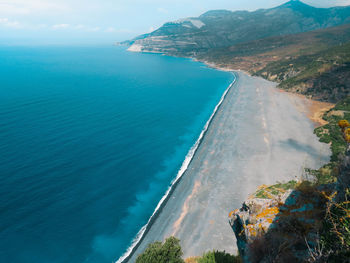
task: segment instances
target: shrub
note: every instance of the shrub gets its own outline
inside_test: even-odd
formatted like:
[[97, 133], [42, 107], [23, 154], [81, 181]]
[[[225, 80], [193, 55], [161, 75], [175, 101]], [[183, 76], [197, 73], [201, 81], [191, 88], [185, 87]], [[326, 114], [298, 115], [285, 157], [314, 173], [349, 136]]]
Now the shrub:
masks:
[[350, 128], [347, 128], [344, 133], [347, 135], [350, 135]]
[[168, 237], [164, 243], [164, 244], [158, 241], [150, 244], [143, 253], [138, 256], [136, 263], [184, 263], [184, 260], [180, 257], [182, 257], [183, 253], [181, 248], [179, 239], [172, 237]]
[[204, 254], [198, 261], [198, 263], [215, 263], [215, 257], [214, 252], [208, 252]]
[[324, 221], [324, 227], [322, 235], [322, 242], [328, 252], [329, 256], [328, 262], [349, 262], [350, 250], [350, 217], [349, 219], [350, 211], [350, 202], [348, 201], [350, 196], [350, 190], [348, 189], [344, 198], [343, 196], [344, 201], [338, 202], [334, 201], [332, 196], [328, 197], [329, 199], [329, 204], [328, 204], [326, 217]]
[[339, 127], [343, 129], [341, 130], [343, 130], [348, 127], [350, 126], [349, 122], [346, 120], [340, 120], [338, 123]]
[[197, 263], [238, 263], [242, 262], [240, 257], [229, 254], [224, 251], [212, 251], [206, 253], [200, 258], [198, 259]]

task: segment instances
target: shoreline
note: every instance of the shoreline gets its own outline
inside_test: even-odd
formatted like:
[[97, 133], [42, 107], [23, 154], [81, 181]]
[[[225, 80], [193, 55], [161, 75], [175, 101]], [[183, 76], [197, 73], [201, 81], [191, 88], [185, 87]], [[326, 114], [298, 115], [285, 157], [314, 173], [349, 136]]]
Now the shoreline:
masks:
[[[308, 98], [307, 96], [302, 94], [291, 92], [286, 91], [277, 87], [277, 89], [288, 94], [290, 97], [295, 96], [303, 100], [305, 105], [296, 105], [300, 110], [302, 112], [313, 122], [316, 128], [328, 124], [328, 122], [323, 119], [323, 114], [333, 108], [335, 105], [334, 103], [324, 102]], [[229, 72], [233, 72], [235, 71], [242, 72], [250, 76], [253, 76], [249, 72], [239, 69], [234, 69], [227, 67], [222, 67], [214, 63], [209, 62], [204, 60], [204, 61], [199, 60], [193, 57], [191, 57], [192, 60], [197, 61], [203, 63], [209, 67], [222, 71]]]
[[234, 75], [234, 80], [230, 84], [221, 97], [220, 101], [218, 103], [215, 107], [210, 117], [206, 123], [194, 145], [190, 149], [185, 158], [175, 178], [171, 183], [170, 186], [157, 205], [153, 213], [146, 224], [139, 231], [136, 235], [131, 244], [127, 250], [115, 263], [126, 263], [131, 258], [138, 247], [151, 227], [154, 221], [161, 212], [164, 205], [165, 206], [168, 200], [188, 168], [195, 155], [198, 148], [201, 144], [204, 137], [206, 133], [209, 128], [212, 121], [224, 100], [227, 94], [234, 85], [238, 77], [233, 71], [229, 71]]
[[204, 60], [205, 61], [199, 60], [193, 57], [188, 57], [192, 60], [196, 62], [199, 62], [205, 64], [207, 67], [215, 69], [220, 71], [229, 72], [242, 72], [249, 76], [253, 76], [249, 72], [241, 69], [234, 69], [227, 67], [222, 67], [214, 63], [209, 62]]
[[[234, 207], [239, 207], [249, 194], [255, 191], [260, 184], [272, 184], [278, 181], [290, 181], [301, 175], [302, 166], [307, 163], [308, 167], [317, 168], [329, 160], [328, 145], [321, 144], [313, 133], [313, 125], [307, 117], [295, 108], [287, 95], [280, 92], [275, 88], [276, 84], [257, 77], [251, 77], [241, 72], [235, 72], [237, 76], [237, 81], [226, 98], [214, 118], [202, 142], [183, 177], [175, 189], [145, 237], [129, 261], [133, 263], [138, 255], [146, 248], [148, 244], [157, 240], [162, 241], [174, 234], [179, 238], [184, 252], [184, 258], [201, 255], [208, 250], [223, 250], [232, 254], [236, 253], [236, 246], [233, 232], [228, 223], [227, 213]], [[284, 125], [287, 121], [290, 126]]]
[[[278, 88], [276, 88], [282, 92], [285, 92], [292, 96], [297, 96], [302, 99], [305, 100], [305, 104], [308, 104], [308, 109], [301, 111], [315, 124], [315, 128], [316, 128], [324, 125], [328, 123], [322, 119], [323, 114], [335, 106], [335, 104], [327, 102], [323, 102], [315, 100], [309, 98], [305, 95], [297, 93], [289, 92]], [[242, 72], [247, 75], [252, 77], [251, 73], [247, 71], [239, 69], [234, 69], [227, 67], [223, 67], [211, 62], [204, 60], [200, 60], [194, 57], [183, 57], [188, 58], [196, 62], [202, 63], [208, 67], [218, 70], [228, 72]], [[146, 52], [140, 51], [129, 51], [132, 52], [146, 53], [157, 54], [161, 54], [167, 56], [173, 56], [160, 52], [151, 51]], [[274, 82], [277, 84], [279, 82]]]

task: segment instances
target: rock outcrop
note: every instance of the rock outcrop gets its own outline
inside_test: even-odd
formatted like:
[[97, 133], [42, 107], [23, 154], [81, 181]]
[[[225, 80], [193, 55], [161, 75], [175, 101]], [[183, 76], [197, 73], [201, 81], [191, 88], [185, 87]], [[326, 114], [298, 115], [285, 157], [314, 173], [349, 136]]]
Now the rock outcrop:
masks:
[[247, 254], [249, 254], [248, 247], [253, 240], [265, 234], [271, 226], [273, 228], [273, 223], [279, 212], [280, 206], [287, 198], [291, 194], [292, 190], [279, 189], [281, 190], [278, 194], [273, 194], [268, 190], [269, 186], [263, 185], [258, 189], [257, 193], [262, 193], [267, 194], [268, 198], [261, 198], [257, 197], [257, 194], [251, 195], [242, 206], [241, 208], [230, 212], [229, 217], [229, 222], [235, 234], [237, 241], [237, 245], [241, 256], [247, 258]]
[[329, 190], [320, 188], [315, 191], [308, 182], [301, 183], [291, 182], [287, 184], [279, 184], [272, 186], [261, 186], [256, 193], [248, 198], [241, 208], [233, 211], [229, 215], [229, 222], [233, 230], [237, 240], [237, 245], [244, 262], [271, 262], [271, 259], [278, 260], [275, 262], [302, 262], [308, 259], [309, 255], [311, 249], [317, 246], [318, 235], [316, 226], [320, 224], [324, 211], [326, 199], [323, 197], [323, 193], [328, 196]]

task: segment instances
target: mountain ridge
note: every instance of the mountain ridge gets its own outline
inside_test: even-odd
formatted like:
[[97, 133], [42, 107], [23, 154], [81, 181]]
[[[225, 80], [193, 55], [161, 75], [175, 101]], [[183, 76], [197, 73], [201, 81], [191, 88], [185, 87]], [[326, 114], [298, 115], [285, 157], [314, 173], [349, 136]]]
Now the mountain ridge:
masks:
[[197, 52], [202, 52], [209, 49], [214, 48], [226, 47], [231, 45], [268, 37], [293, 34], [350, 23], [350, 6], [344, 7], [320, 8], [313, 7], [300, 1], [290, 1], [274, 8], [266, 9], [260, 9], [252, 12], [246, 11], [212, 10], [205, 13], [197, 17], [192, 17], [166, 23], [161, 27], [150, 33], [139, 36], [129, 41], [121, 42], [130, 46], [130, 51], [163, 53], [169, 55], [184, 56], [188, 57], [195, 56]]

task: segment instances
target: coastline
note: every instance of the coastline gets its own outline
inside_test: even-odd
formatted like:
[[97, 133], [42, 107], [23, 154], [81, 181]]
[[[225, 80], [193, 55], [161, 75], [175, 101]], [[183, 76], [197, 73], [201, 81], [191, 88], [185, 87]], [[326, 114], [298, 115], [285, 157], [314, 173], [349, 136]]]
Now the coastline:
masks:
[[[217, 113], [213, 118], [185, 173], [181, 179], [168, 197], [166, 203], [159, 211], [152, 224], [127, 259], [130, 262], [135, 262], [136, 256], [144, 250], [151, 241], [162, 240], [173, 234], [180, 239], [186, 257], [201, 255], [205, 251], [214, 249], [225, 250], [230, 253], [235, 253], [236, 249], [233, 233], [227, 222], [227, 213], [233, 207], [239, 207], [249, 193], [254, 192], [257, 186], [264, 184], [271, 184], [276, 182], [295, 179], [306, 161], [309, 167], [318, 167], [327, 161], [329, 157], [326, 146], [320, 144], [313, 132], [313, 126], [307, 118], [293, 106], [287, 95], [280, 92], [275, 88], [276, 84], [257, 77], [251, 77], [236, 70], [236, 80], [234, 89], [230, 89]], [[289, 120], [292, 129], [282, 124]]]
[[141, 242], [156, 219], [159, 213], [161, 213], [163, 207], [167, 202], [173, 192], [183, 176], [194, 157], [198, 148], [200, 145], [214, 117], [224, 100], [227, 94], [234, 85], [238, 77], [231, 70], [230, 72], [234, 75], [234, 79], [227, 88], [222, 95], [220, 100], [214, 109], [213, 112], [202, 130], [198, 138], [187, 154], [175, 178], [171, 183], [168, 189], [159, 202], [156, 207], [153, 213], [146, 224], [139, 231], [133, 240], [131, 245], [127, 250], [115, 263], [123, 263], [127, 262], [136, 250]]
[[[228, 93], [237, 81], [240, 75], [245, 76], [258, 81], [257, 83], [268, 83], [268, 88], [274, 90], [274, 93], [282, 93], [290, 102], [290, 106], [294, 108], [305, 117], [304, 123], [311, 122], [309, 133], [306, 137], [313, 137], [313, 128], [317, 125], [322, 123], [322, 114], [333, 105], [311, 100], [300, 94], [289, 93], [280, 89], [276, 88], [277, 84], [258, 77], [252, 77], [250, 73], [240, 70], [236, 70], [226, 67], [222, 67], [206, 61], [201, 61], [191, 57], [193, 61], [200, 62], [211, 68], [222, 71], [231, 72], [237, 77], [224, 93], [220, 101], [204, 128], [198, 139], [187, 155], [176, 177], [172, 182], [169, 188], [158, 204], [154, 212], [148, 222], [139, 232], [126, 252], [116, 263], [135, 262], [136, 256], [146, 248], [147, 244], [159, 240], [163, 240], [167, 237], [173, 235], [180, 238], [183, 248], [186, 247], [186, 238], [182, 238], [186, 222], [186, 217], [191, 217], [193, 213], [193, 207], [192, 203], [196, 202], [203, 186], [200, 180], [193, 175], [191, 175], [193, 168], [190, 169], [194, 158], [196, 158], [198, 148], [201, 146], [207, 132], [221, 105], [224, 101]], [[261, 180], [260, 184], [256, 184], [249, 190], [245, 189], [240, 198], [233, 198], [243, 202], [247, 195], [252, 192], [261, 184], [272, 183], [283, 180], [290, 180], [295, 179], [295, 175], [284, 178], [280, 176], [271, 180]], [[321, 152], [326, 153], [322, 157], [318, 156], [309, 167], [317, 168], [328, 161], [325, 160], [329, 157], [328, 149], [324, 146], [319, 146], [319, 156]], [[236, 250], [233, 234], [230, 228], [229, 235], [226, 235], [226, 242], [229, 237], [232, 244], [228, 244], [228, 247], [222, 246], [216, 247], [212, 245], [207, 250], [226, 248], [226, 252], [234, 253]], [[187, 177], [194, 177], [189, 180], [190, 187], [187, 187], [186, 192], [181, 197], [177, 196], [174, 192], [183, 179], [187, 180]], [[165, 220], [160, 219], [163, 215], [170, 212], [164, 211], [168, 207], [165, 206], [176, 207], [176, 212], [171, 213], [171, 219]], [[206, 250], [202, 247], [196, 252], [188, 252], [189, 249], [185, 248], [185, 257], [198, 256]], [[266, 131], [262, 136], [264, 145], [270, 145], [273, 140]], [[295, 166], [294, 170], [300, 175], [300, 170], [305, 164], [307, 158], [312, 159], [312, 153], [302, 162], [299, 161], [299, 167]], [[155, 225], [160, 221], [169, 222], [168, 226], [163, 224], [160, 231], [151, 231], [151, 228], [159, 228]], [[262, 123], [263, 128], [268, 130], [267, 118], [263, 116]], [[182, 205], [167, 204], [170, 199], [175, 199]], [[290, 148], [296, 147], [293, 141], [288, 143]], [[232, 205], [221, 213], [225, 215]], [[215, 225], [215, 220], [210, 220], [211, 225]], [[312, 138], [314, 144], [317, 144], [315, 138]], [[189, 173], [186, 178], [182, 178], [185, 174]], [[237, 203], [237, 208], [242, 203]], [[263, 105], [260, 101], [258, 105]], [[199, 172], [197, 167], [196, 174]], [[216, 152], [212, 151], [211, 155]]]
[[249, 76], [253, 76], [249, 72], [241, 69], [235, 69], [225, 66], [220, 66], [214, 63], [206, 61], [207, 60], [199, 60], [194, 57], [189, 57], [194, 61], [199, 62], [205, 64], [207, 67], [222, 71], [229, 72], [242, 72], [247, 75]]
[[[314, 124], [316, 128], [327, 124], [327, 121], [323, 120], [323, 114], [328, 111], [336, 105], [332, 103], [319, 101], [311, 99], [304, 95], [296, 93], [289, 92], [279, 88], [280, 91], [288, 94], [297, 108], [307, 116]], [[229, 72], [237, 71], [242, 72], [250, 76], [253, 76], [249, 72], [239, 69], [236, 70], [228, 67], [222, 67], [213, 63], [206, 61], [197, 60], [196, 58], [191, 58], [195, 61], [203, 63], [209, 67], [219, 70]], [[294, 96], [302, 100], [298, 102], [293, 98]]]
[[[305, 102], [303, 104], [297, 103], [296, 105], [300, 110], [302, 112], [313, 122], [316, 128], [328, 123], [322, 118], [323, 114], [331, 109], [336, 104], [325, 102], [319, 101], [311, 99], [304, 95], [285, 91], [286, 90], [278, 89], [282, 92], [288, 93], [290, 97], [296, 96]], [[245, 70], [239, 69], [235, 69], [225, 66], [221, 66], [211, 62], [204, 60], [197, 59], [197, 58], [192, 56], [190, 57], [186, 57], [196, 62], [204, 63], [207, 67], [222, 71], [229, 72], [242, 72], [247, 75], [252, 77], [251, 73]], [[165, 53], [153, 51], [149, 51], [145, 52], [141, 48], [136, 50], [127, 50], [133, 52], [148, 53], [166, 55]]]

